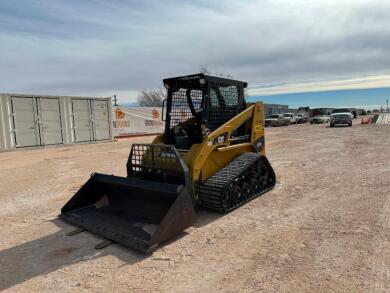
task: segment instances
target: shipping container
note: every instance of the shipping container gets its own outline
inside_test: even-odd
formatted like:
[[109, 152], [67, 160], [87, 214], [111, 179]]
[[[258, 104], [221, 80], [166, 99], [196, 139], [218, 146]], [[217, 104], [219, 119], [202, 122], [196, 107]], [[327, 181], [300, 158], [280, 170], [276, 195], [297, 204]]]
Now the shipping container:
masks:
[[112, 116], [112, 111], [111, 98], [60, 96], [34, 95], [17, 94], [0, 94], [0, 150], [10, 150], [29, 147], [42, 147], [46, 146], [79, 143], [91, 143], [101, 141], [108, 141], [113, 139]]

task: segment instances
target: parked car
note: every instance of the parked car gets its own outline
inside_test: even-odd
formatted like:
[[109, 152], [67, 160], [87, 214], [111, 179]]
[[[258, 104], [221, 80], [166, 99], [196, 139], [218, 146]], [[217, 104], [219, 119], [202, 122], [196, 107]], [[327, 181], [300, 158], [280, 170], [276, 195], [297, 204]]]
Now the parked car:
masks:
[[334, 127], [336, 125], [344, 124], [349, 126], [350, 128], [352, 125], [352, 120], [354, 116], [350, 110], [346, 108], [342, 108], [338, 109], [334, 109], [330, 117], [330, 127]]
[[308, 117], [306, 116], [301, 115], [297, 115], [298, 117], [298, 123], [301, 123], [299, 124], [303, 123], [307, 123], [308, 121]]
[[314, 116], [310, 121], [311, 124], [321, 124], [328, 123], [329, 121], [329, 117], [325, 115], [316, 115], [318, 116]]
[[265, 119], [265, 126], [275, 126], [273, 127], [282, 126], [286, 126], [290, 124], [290, 119], [283, 116], [285, 115], [281, 114], [274, 114], [269, 117], [270, 118]]
[[298, 116], [292, 113], [283, 113], [284, 117], [288, 118], [290, 120], [290, 124], [297, 124], [298, 122]]

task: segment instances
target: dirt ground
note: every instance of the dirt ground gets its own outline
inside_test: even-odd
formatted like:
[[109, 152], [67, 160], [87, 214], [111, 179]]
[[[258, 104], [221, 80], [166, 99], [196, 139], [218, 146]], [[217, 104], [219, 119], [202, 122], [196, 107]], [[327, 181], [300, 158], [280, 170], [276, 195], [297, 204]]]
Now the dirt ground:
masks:
[[102, 239], [87, 232], [68, 237], [64, 235], [75, 228], [56, 218], [60, 209], [94, 171], [125, 176], [125, 166], [131, 142], [151, 141], [150, 137], [123, 139], [118, 142], [0, 153], [0, 291], [13, 292], [74, 292], [217, 292], [390, 292], [390, 128], [385, 125], [360, 125], [356, 124], [351, 128], [330, 128], [324, 125], [293, 125], [288, 127], [266, 128], [267, 153], [277, 175], [277, 186], [270, 192], [225, 216], [205, 210], [198, 210], [199, 220], [195, 226], [148, 257], [115, 244], [99, 251], [93, 248]]

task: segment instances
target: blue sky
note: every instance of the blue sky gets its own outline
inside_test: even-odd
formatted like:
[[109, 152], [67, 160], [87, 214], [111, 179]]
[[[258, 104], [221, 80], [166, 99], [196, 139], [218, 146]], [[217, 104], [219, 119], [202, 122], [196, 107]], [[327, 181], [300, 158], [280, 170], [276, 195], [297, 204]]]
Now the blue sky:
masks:
[[[173, 0], [159, 1], [93, 0], [87, 1], [65, 0], [18, 0], [14, 1], [0, 1], [0, 92], [73, 95], [119, 95], [119, 100], [125, 102], [134, 101], [140, 89], [161, 87], [162, 78], [197, 72], [201, 65], [206, 65], [211, 71], [229, 73], [237, 79], [246, 80], [250, 86], [248, 92], [251, 96], [265, 96], [269, 99], [294, 104], [300, 102], [311, 105], [324, 104], [332, 101], [352, 105], [379, 105], [387, 91], [374, 88], [390, 88], [390, 1], [378, 0], [259, 0], [227, 1], [205, 0], [187, 1]], [[352, 90], [342, 95], [335, 91]], [[304, 94], [307, 92], [322, 92], [317, 94]]]

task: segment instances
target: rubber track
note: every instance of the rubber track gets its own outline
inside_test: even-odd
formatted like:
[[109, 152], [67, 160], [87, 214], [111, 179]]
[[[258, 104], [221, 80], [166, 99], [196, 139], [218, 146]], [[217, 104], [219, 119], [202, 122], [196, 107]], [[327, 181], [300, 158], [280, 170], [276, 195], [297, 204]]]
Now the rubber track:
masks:
[[209, 178], [202, 184], [199, 185], [199, 197], [200, 203], [203, 207], [226, 213], [239, 207], [253, 199], [267, 192], [273, 188], [275, 184], [275, 175], [272, 167], [268, 164], [269, 169], [268, 172], [272, 179], [262, 190], [245, 198], [226, 209], [222, 207], [222, 193], [226, 186], [227, 186], [242, 176], [242, 174], [246, 171], [259, 160], [266, 159], [255, 153], [244, 153], [237, 157], [226, 166]]

